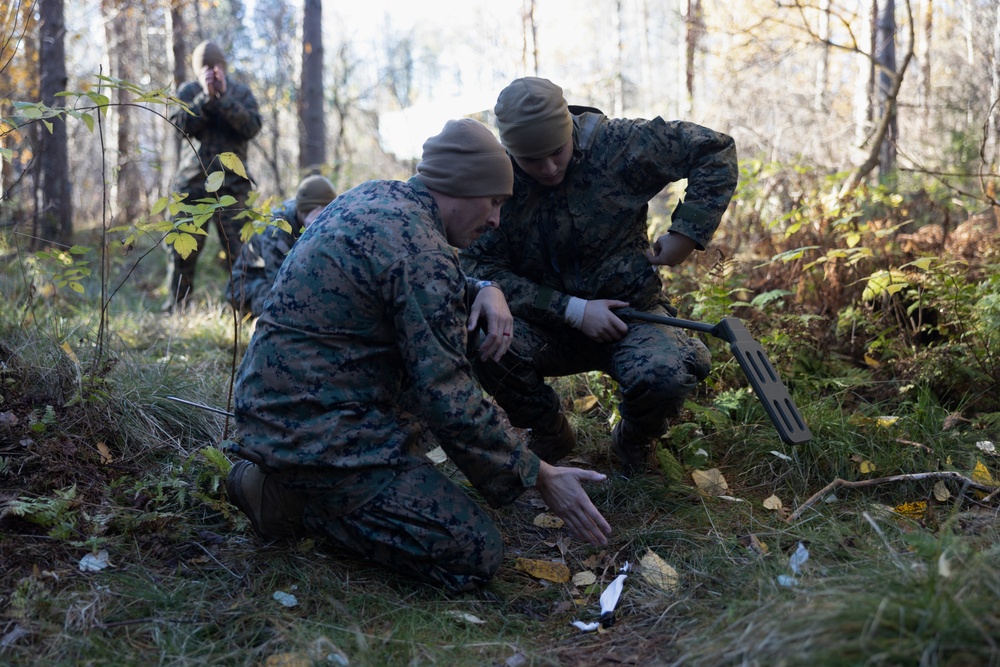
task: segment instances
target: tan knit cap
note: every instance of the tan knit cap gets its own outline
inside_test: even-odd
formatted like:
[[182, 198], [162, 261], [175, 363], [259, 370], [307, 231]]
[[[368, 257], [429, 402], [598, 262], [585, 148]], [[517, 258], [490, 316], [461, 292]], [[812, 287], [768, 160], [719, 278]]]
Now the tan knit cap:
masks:
[[456, 197], [511, 196], [513, 188], [513, 171], [510, 159], [491, 131], [480, 122], [467, 118], [447, 121], [441, 133], [427, 139], [423, 146], [422, 158], [417, 167], [417, 177], [429, 189]]
[[547, 79], [532, 77], [525, 77], [514, 81], [501, 91], [494, 109], [501, 141], [512, 156], [523, 158], [538, 158], [550, 155], [566, 144], [572, 136], [572, 118], [561, 88]]
[[209, 41], [203, 41], [196, 47], [192, 53], [192, 65], [195, 73], [200, 73], [204, 66], [214, 67], [216, 65], [226, 65], [226, 60], [225, 55], [219, 46]]
[[334, 187], [331, 181], [322, 175], [311, 175], [302, 180], [297, 189], [295, 197], [296, 208], [300, 215], [304, 216], [314, 209], [328, 205], [337, 195]]

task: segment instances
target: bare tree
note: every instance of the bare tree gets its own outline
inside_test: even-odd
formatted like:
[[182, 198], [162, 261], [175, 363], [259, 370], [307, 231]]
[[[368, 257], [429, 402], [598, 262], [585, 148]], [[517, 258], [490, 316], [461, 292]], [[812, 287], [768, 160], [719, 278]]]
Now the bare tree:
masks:
[[[879, 61], [879, 75], [885, 77], [884, 84], [880, 83], [879, 90], [879, 99], [883, 102], [879, 122], [871, 141], [867, 158], [849, 174], [840, 191], [842, 196], [854, 189], [878, 166], [882, 177], [888, 176], [886, 169], [891, 166], [883, 152], [883, 144], [888, 142], [890, 131], [895, 132], [896, 114], [896, 104], [906, 71], [914, 55], [915, 31], [911, 4], [911, 0], [905, 0], [908, 30], [907, 48], [902, 61], [897, 70], [883, 67], [889, 59], [878, 59], [874, 53], [872, 57]], [[890, 19], [880, 18], [880, 28], [887, 28], [891, 19], [894, 40], [895, 36], [895, 21], [894, 16]], [[893, 142], [891, 159], [895, 159], [895, 135], [893, 134]], [[896, 62], [893, 42], [892, 63]], [[894, 0], [886, 0], [886, 5], [894, 5]], [[883, 18], [887, 10], [883, 8], [879, 15]], [[885, 44], [879, 44], [884, 48], [890, 48]]]
[[820, 0], [819, 7], [819, 26], [818, 31], [820, 55], [817, 65], [816, 85], [814, 99], [814, 109], [818, 111], [825, 111], [827, 107], [827, 101], [829, 74], [831, 28], [831, 0]]
[[[114, 138], [115, 153], [111, 159], [117, 162], [114, 176], [111, 180], [111, 210], [113, 219], [120, 221], [134, 221], [140, 216], [144, 206], [144, 192], [139, 166], [137, 138], [134, 128], [136, 120], [132, 109], [128, 105], [133, 95], [125, 88], [118, 88], [114, 93], [114, 105], [110, 115], [110, 133]], [[138, 16], [141, 9], [133, 0], [102, 0], [102, 12], [105, 18], [105, 30], [108, 47], [108, 71], [112, 77], [134, 83], [138, 80], [137, 74], [142, 56], [135, 51], [139, 41], [135, 39], [139, 25]]]
[[682, 14], [684, 21], [684, 33], [685, 37], [683, 41], [684, 56], [681, 60], [683, 67], [684, 95], [681, 99], [679, 113], [681, 117], [692, 114], [694, 106], [695, 92], [694, 88], [695, 72], [695, 57], [700, 39], [704, 31], [704, 22], [700, 0], [680, 0]]
[[[877, 88], [880, 116], [887, 119], [886, 128], [880, 143], [879, 160], [879, 168], [880, 178], [886, 178], [894, 171], [898, 136], [897, 99], [898, 89], [890, 96], [896, 74], [896, 56], [895, 41], [896, 37], [895, 0], [884, 0], [879, 17], [875, 58], [878, 68], [878, 83]], [[910, 46], [912, 54], [912, 42]]]
[[1000, 160], [1000, 3], [997, 3], [994, 20], [993, 33], [993, 52], [991, 72], [991, 83], [990, 104], [987, 125], [987, 139], [988, 155], [984, 156], [987, 165], [996, 166]]
[[[38, 179], [37, 183], [41, 201], [36, 208], [36, 223], [37, 237], [33, 245], [38, 246], [50, 244], [71, 245], [73, 232], [68, 163], [67, 129], [63, 119], [55, 119], [47, 128], [39, 124], [38, 141], [39, 146]], [[64, 44], [65, 32], [63, 0], [39, 0], [40, 29], [39, 60], [41, 102], [52, 108], [63, 105], [56, 94], [65, 90], [67, 82]]]
[[856, 45], [856, 52], [860, 55], [854, 106], [855, 134], [855, 144], [860, 147], [866, 144], [872, 131], [872, 125], [874, 118], [875, 61], [873, 57], [876, 47], [876, 30], [878, 11], [878, 0], [864, 0], [864, 15], [866, 19], [863, 24], [865, 29], [862, 39], [862, 44]]
[[[522, 33], [523, 37], [522, 56], [522, 65], [525, 70], [538, 77], [539, 71], [538, 27], [535, 15], [536, 5], [536, 0], [524, 0], [522, 15]], [[531, 65], [529, 70], [528, 56], [529, 50], [529, 37], [530, 39]]]
[[325, 115], [323, 105], [323, 55], [322, 4], [321, 0], [305, 0], [303, 15], [303, 33], [301, 81], [299, 97], [299, 168], [303, 174], [314, 172], [326, 162], [326, 134]]

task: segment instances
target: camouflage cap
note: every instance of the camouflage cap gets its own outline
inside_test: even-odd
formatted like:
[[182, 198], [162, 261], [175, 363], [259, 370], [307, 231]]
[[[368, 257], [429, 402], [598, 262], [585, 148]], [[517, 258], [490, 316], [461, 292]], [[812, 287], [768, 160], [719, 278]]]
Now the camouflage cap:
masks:
[[221, 48], [212, 42], [208, 41], [204, 41], [197, 45], [192, 53], [192, 65], [195, 72], [200, 73], [204, 66], [212, 67], [216, 65], [226, 65], [226, 58]]
[[572, 118], [561, 88], [547, 79], [532, 77], [525, 77], [514, 81], [501, 91], [494, 109], [501, 141], [511, 155], [522, 158], [536, 158], [551, 155], [572, 138]]
[[447, 121], [441, 133], [429, 138], [423, 145], [422, 159], [417, 166], [417, 177], [430, 189], [455, 197], [511, 196], [513, 189], [513, 169], [509, 158], [501, 145], [490, 130], [480, 122], [467, 118]]

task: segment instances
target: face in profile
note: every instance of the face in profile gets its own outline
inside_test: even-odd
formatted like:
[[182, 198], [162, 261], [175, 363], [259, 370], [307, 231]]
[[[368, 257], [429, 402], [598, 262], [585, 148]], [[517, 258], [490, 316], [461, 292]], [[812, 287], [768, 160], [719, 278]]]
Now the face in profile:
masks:
[[490, 229], [499, 227], [500, 209], [506, 199], [505, 195], [491, 197], [449, 197], [441, 211], [448, 242], [452, 246], [462, 249], [469, 247], [484, 233]]
[[513, 157], [516, 163], [529, 176], [545, 187], [554, 187], [560, 184], [565, 177], [568, 166], [572, 156], [572, 140], [570, 139], [561, 147], [549, 155], [537, 158]]

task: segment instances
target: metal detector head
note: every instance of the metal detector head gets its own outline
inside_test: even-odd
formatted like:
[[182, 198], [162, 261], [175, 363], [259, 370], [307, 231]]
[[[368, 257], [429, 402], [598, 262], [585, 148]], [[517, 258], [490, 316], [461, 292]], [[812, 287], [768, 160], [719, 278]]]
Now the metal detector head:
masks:
[[725, 318], [713, 328], [713, 335], [729, 343], [730, 349], [783, 441], [789, 444], [799, 444], [810, 440], [813, 436], [763, 349], [751, 336], [741, 321], [735, 318]]
[[741, 321], [735, 318], [725, 318], [715, 325], [646, 313], [626, 308], [617, 310], [615, 314], [622, 319], [646, 321], [684, 328], [710, 334], [728, 343], [733, 354], [781, 438], [787, 444], [799, 444], [810, 440], [813, 436], [763, 349], [752, 337]]

